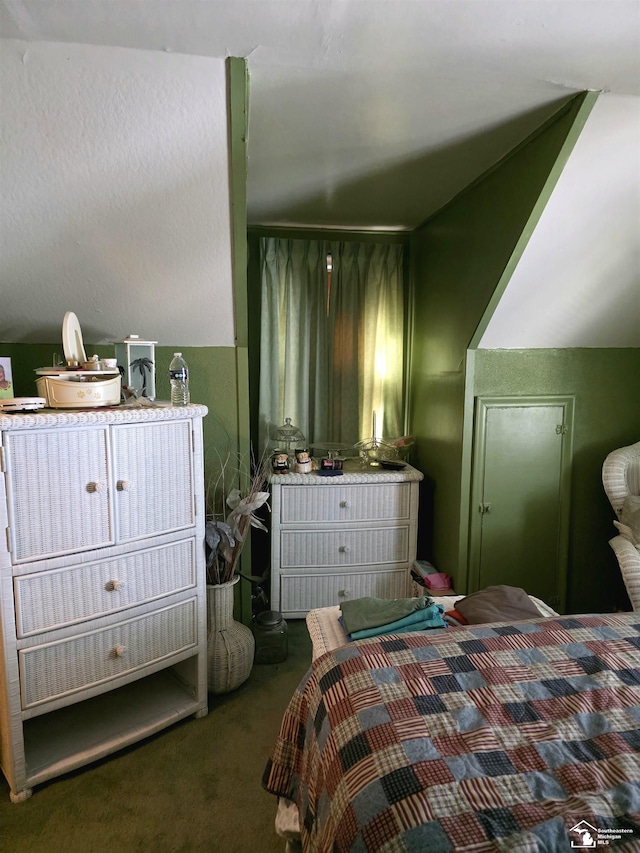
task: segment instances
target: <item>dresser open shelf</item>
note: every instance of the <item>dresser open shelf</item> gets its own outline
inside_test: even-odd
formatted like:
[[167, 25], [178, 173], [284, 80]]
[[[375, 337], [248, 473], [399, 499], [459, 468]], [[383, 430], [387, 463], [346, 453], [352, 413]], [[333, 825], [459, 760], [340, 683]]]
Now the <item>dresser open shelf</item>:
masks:
[[31, 786], [36, 785], [106, 756], [157, 732], [170, 725], [200, 710], [192, 688], [180, 678], [172, 667], [101, 695], [31, 719], [24, 723], [24, 746], [27, 774]]

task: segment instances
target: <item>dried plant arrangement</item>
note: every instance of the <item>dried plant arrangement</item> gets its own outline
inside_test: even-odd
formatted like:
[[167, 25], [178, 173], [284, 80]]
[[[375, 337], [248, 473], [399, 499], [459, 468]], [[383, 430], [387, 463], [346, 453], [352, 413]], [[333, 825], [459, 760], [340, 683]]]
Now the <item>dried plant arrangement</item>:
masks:
[[239, 572], [239, 558], [252, 527], [267, 532], [267, 526], [255, 513], [263, 507], [269, 510], [268, 500], [271, 494], [266, 490], [269, 470], [268, 459], [264, 457], [256, 461], [252, 456], [248, 463], [241, 455], [229, 453], [225, 459], [219, 459], [214, 472], [208, 478], [206, 490], [207, 517], [205, 527], [205, 540], [207, 583], [217, 585], [231, 582]]

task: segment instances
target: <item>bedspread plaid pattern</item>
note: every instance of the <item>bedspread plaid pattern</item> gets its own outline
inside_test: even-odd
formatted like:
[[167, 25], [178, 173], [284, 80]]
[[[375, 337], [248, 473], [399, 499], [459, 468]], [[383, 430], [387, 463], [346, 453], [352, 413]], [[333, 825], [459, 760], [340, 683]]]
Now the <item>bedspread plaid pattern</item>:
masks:
[[417, 853], [506, 850], [521, 853], [566, 853], [584, 837], [570, 830], [584, 821], [607, 835], [608, 846], [640, 851], [640, 613], [548, 618], [380, 637], [350, 644], [318, 657], [297, 689], [283, 718], [280, 733], [264, 772], [263, 785], [269, 792], [292, 799], [299, 809], [303, 850], [318, 853], [329, 851], [411, 851]]

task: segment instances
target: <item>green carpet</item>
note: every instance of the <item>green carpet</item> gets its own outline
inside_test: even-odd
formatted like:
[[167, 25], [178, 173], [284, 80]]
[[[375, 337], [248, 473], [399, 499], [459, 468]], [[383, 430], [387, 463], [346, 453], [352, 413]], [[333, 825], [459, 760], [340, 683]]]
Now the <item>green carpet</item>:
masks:
[[234, 692], [221, 697], [210, 696], [208, 717], [198, 720], [190, 718], [145, 741], [83, 769], [35, 788], [32, 797], [23, 803], [11, 804], [6, 780], [0, 781], [0, 851], [15, 853], [125, 853], [130, 851], [236, 853], [284, 853], [285, 842], [274, 833], [274, 822], [277, 800], [261, 788], [262, 772], [278, 732], [281, 717], [295, 687], [311, 661], [311, 644], [303, 619], [289, 622], [289, 656], [282, 664], [254, 666], [249, 680]]

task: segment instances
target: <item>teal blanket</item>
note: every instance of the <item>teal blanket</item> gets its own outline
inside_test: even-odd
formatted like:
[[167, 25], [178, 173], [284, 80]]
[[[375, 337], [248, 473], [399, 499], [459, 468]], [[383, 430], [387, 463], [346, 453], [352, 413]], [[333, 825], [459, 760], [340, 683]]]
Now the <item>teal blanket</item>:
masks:
[[350, 634], [354, 632], [390, 624], [398, 621], [417, 612], [422, 612], [433, 604], [432, 599], [427, 596], [391, 600], [369, 597], [344, 601], [340, 606], [344, 626], [346, 633]]
[[352, 640], [363, 639], [388, 634], [392, 634], [436, 628], [446, 628], [447, 624], [443, 618], [444, 608], [440, 605], [433, 604], [394, 622], [372, 628], [351, 632], [350, 636]]

